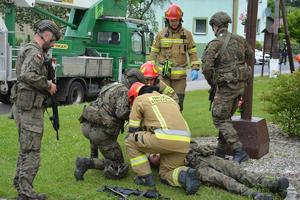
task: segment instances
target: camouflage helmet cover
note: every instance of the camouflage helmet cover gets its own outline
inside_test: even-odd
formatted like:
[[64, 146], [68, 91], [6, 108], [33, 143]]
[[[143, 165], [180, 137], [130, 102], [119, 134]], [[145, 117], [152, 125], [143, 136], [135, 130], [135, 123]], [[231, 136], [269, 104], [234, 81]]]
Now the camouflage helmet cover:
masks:
[[120, 179], [124, 177], [128, 174], [129, 168], [129, 166], [125, 163], [119, 163], [112, 161], [108, 159], [104, 159], [105, 166], [104, 171], [104, 175], [106, 178], [113, 179]]
[[124, 74], [124, 78], [122, 82], [125, 84], [128, 89], [130, 88], [133, 83], [137, 82], [146, 83], [145, 77], [144, 76], [140, 71], [139, 69], [133, 68], [129, 68], [131, 69], [127, 69]]
[[209, 23], [211, 26], [216, 25], [214, 26], [221, 27], [226, 26], [229, 24], [227, 23], [232, 23], [230, 16], [225, 12], [221, 12], [223, 11], [219, 12], [218, 12], [213, 15], [210, 19]]
[[36, 33], [43, 32], [47, 30], [51, 31], [55, 36], [57, 41], [58, 40], [59, 40], [61, 36], [61, 33], [58, 26], [52, 21], [50, 20], [43, 20], [39, 21], [39, 22], [35, 24], [34, 28]]

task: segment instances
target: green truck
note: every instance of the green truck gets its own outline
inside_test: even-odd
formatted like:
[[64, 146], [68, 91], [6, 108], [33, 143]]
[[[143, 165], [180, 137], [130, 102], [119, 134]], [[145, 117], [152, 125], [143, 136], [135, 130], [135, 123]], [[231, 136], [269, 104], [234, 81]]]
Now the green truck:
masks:
[[[0, 101], [3, 103], [9, 103], [10, 89], [16, 80], [14, 65], [20, 47], [15, 47], [15, 29], [16, 7], [20, 6], [25, 7], [46, 17], [51, 18], [66, 26], [64, 37], [58, 41], [52, 51], [53, 63], [56, 73], [56, 79], [58, 87], [57, 100], [60, 102], [69, 104], [81, 102], [88, 98], [96, 97], [102, 86], [111, 81], [119, 81], [125, 69], [130, 68], [137, 68], [145, 62], [153, 35], [144, 21], [126, 17], [127, 9], [127, 0], [21, 0], [15, 1], [9, 0], [5, 0], [6, 10], [6, 15], [4, 21], [0, 16], [0, 39], [3, 43], [0, 48]], [[70, 9], [68, 21], [61, 19], [45, 10], [41, 9], [38, 4], [62, 6]]]

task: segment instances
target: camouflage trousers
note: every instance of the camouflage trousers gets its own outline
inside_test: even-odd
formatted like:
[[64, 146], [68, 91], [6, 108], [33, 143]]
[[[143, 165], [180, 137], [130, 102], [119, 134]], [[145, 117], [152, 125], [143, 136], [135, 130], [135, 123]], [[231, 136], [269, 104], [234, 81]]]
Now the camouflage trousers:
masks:
[[43, 135], [43, 122], [44, 108], [33, 108], [29, 111], [21, 110], [15, 107], [14, 107], [13, 111], [16, 124], [18, 128], [19, 140], [20, 149], [16, 168], [16, 173], [13, 183], [19, 195], [24, 195], [30, 198], [34, 198], [37, 194], [33, 188], [33, 182], [38, 171], [40, 164], [40, 155], [41, 143]]
[[197, 168], [200, 175], [200, 180], [204, 183], [215, 186], [218, 186], [227, 190], [234, 193], [247, 196], [253, 194], [254, 190], [250, 188], [256, 187], [265, 188], [269, 189], [275, 179], [274, 177], [269, 177], [249, 172], [246, 171], [236, 164], [231, 161], [223, 159], [213, 155], [207, 157], [199, 156], [197, 158], [198, 163]]
[[233, 126], [231, 118], [237, 109], [237, 103], [239, 99], [244, 93], [245, 83], [241, 82], [236, 85], [227, 85], [219, 86], [216, 92], [213, 103], [212, 112], [212, 116], [215, 127], [219, 130], [218, 147], [224, 149], [225, 145], [226, 144], [230, 145], [233, 150], [237, 148], [241, 147], [237, 133]]
[[[96, 145], [97, 146], [104, 157], [105, 158], [115, 162], [124, 163], [124, 160], [121, 148], [117, 141], [118, 136], [120, 131], [120, 127], [118, 125], [109, 128], [102, 126], [90, 123], [91, 122], [83, 122], [81, 126], [82, 130], [83, 133], [86, 138], [90, 140], [91, 145], [94, 149]], [[97, 159], [93, 159], [95, 164], [97, 164], [98, 163]], [[99, 161], [99, 163], [102, 163], [102, 162]]]

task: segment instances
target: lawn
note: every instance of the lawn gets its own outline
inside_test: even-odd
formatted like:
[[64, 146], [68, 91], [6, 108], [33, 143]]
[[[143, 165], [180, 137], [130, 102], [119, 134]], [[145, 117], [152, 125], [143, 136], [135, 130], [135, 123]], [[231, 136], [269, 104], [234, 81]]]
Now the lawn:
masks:
[[[78, 119], [84, 104], [77, 105], [65, 106], [59, 107], [60, 121], [61, 125], [60, 130], [60, 141], [56, 140], [55, 133], [50, 124], [47, 113], [45, 113], [45, 128], [41, 154], [42, 160], [40, 169], [34, 182], [35, 189], [39, 192], [46, 193], [50, 200], [69, 200], [116, 199], [102, 192], [98, 192], [95, 190], [106, 184], [116, 185], [134, 189], [138, 188], [143, 189], [147, 189], [144, 187], [139, 187], [132, 183], [134, 175], [131, 171], [126, 178], [119, 181], [111, 180], [104, 178], [101, 171], [93, 170], [89, 170], [85, 175], [85, 180], [81, 182], [77, 182], [73, 176], [75, 160], [77, 156], [89, 156], [89, 141], [81, 134], [80, 125]], [[18, 151], [17, 129], [13, 120], [9, 120], [6, 115], [0, 115], [0, 122], [0, 198], [15, 198], [17, 194], [12, 185], [12, 181], [15, 173], [15, 167]], [[185, 105], [183, 114], [190, 126], [193, 136], [216, 136], [217, 132], [212, 124], [211, 115], [208, 109], [209, 106], [207, 90], [196, 91], [188, 92], [186, 96]], [[202, 186], [196, 195], [186, 196], [182, 188], [175, 188], [161, 184], [156, 174], [155, 176], [158, 190], [165, 196], [174, 199], [192, 199], [215, 200], [238, 200], [247, 198], [232, 194], [218, 188]], [[263, 109], [263, 104], [258, 97], [267, 86], [269, 81], [267, 78], [260, 78], [255, 80], [253, 114], [253, 116], [269, 119], [270, 117]], [[119, 141], [124, 151], [124, 141], [125, 133], [119, 136]]]

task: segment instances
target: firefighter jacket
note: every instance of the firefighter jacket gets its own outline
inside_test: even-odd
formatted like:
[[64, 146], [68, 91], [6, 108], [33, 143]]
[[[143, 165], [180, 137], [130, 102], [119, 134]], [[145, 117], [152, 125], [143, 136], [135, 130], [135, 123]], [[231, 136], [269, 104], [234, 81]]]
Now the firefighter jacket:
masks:
[[188, 151], [189, 145], [191, 138], [191, 134], [189, 128], [182, 115], [180, 111], [177, 103], [171, 98], [165, 95], [161, 94], [157, 92], [154, 92], [150, 94], [144, 94], [136, 98], [132, 107], [129, 119], [129, 131], [130, 133], [138, 131], [147, 131], [153, 133], [160, 142], [162, 147], [166, 147], [170, 145], [170, 141], [172, 141], [172, 146], [174, 143], [177, 149], [178, 146], [178, 152], [187, 153]]
[[157, 85], [155, 85], [159, 87], [159, 92], [162, 94], [164, 94], [170, 97], [178, 103], [179, 101], [178, 97], [176, 93], [173, 88], [169, 86], [161, 80], [159, 80]]
[[[170, 60], [172, 69], [170, 79], [181, 79], [186, 77], [186, 69], [189, 64], [194, 69], [199, 69], [200, 65], [199, 59], [197, 55], [197, 51], [195, 43], [192, 36], [191, 32], [182, 27], [175, 31], [169, 28], [165, 28], [159, 32], [157, 34], [152, 46], [150, 54], [149, 60], [155, 63], [159, 66], [162, 67], [167, 59], [169, 62]], [[189, 59], [190, 63], [187, 63]]]

